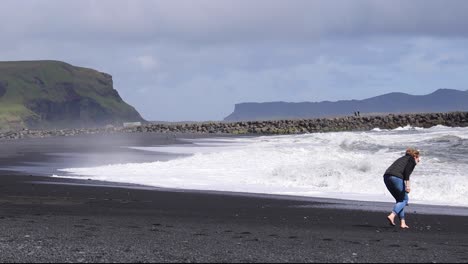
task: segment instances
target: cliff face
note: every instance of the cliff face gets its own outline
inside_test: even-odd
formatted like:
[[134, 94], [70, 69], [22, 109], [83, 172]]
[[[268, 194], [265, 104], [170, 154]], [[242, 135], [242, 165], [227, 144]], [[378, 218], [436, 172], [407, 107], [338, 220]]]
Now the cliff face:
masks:
[[468, 111], [468, 91], [462, 91], [447, 89], [440, 89], [431, 94], [427, 95], [419, 96], [402, 93], [392, 93], [363, 100], [349, 100], [333, 102], [326, 101], [322, 102], [289, 103], [283, 102], [257, 103], [245, 103], [237, 104], [233, 113], [224, 119], [226, 121], [266, 120], [309, 118], [345, 116], [353, 115], [353, 113], [359, 110], [361, 114], [370, 113], [414, 113], [435, 112]]
[[56, 127], [76, 127], [99, 126], [130, 121], [144, 121], [138, 112], [131, 106], [125, 103], [113, 87], [112, 77], [108, 74], [85, 68], [77, 67], [59, 61], [24, 61], [20, 62], [0, 62], [0, 127], [11, 129], [25, 127], [34, 128], [43, 127], [47, 128]]

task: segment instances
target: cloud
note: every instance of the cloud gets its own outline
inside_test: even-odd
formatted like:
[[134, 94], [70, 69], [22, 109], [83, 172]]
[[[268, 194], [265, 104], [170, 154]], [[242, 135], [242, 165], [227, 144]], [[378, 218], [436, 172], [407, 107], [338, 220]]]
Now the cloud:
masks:
[[149, 55], [143, 55], [135, 58], [135, 60], [143, 70], [148, 71], [156, 70], [160, 67], [159, 63], [153, 56]]
[[[0, 30], [9, 34], [43, 36], [65, 36], [79, 38], [91, 37], [96, 40], [105, 41], [109, 39], [123, 41], [167, 41], [183, 43], [218, 43], [275, 41], [300, 43], [327, 38], [356, 38], [381, 35], [410, 35], [448, 37], [468, 37], [468, 17], [465, 12], [468, 8], [468, 1], [460, 0], [441, 1], [437, 0], [360, 0], [352, 1], [330, 0], [315, 1], [303, 0], [263, 0], [249, 1], [227, 0], [177, 0], [171, 1], [127, 0], [86, 0], [68, 1], [54, 0], [44, 1], [40, 0], [18, 1], [4, 0], [1, 5], [7, 10], [13, 10], [2, 14], [0, 18]], [[14, 10], [21, 10], [20, 14]]]

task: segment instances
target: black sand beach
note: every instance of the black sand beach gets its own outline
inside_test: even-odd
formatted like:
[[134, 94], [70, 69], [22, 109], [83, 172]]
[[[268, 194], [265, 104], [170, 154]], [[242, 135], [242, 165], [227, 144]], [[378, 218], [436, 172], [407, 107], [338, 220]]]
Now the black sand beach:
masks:
[[[91, 181], [32, 176], [24, 171], [12, 171], [10, 167], [30, 169], [47, 167], [45, 172], [60, 164], [118, 162], [122, 159], [149, 160], [171, 158], [160, 154], [147, 155], [115, 147], [123, 142], [119, 138], [104, 140], [94, 137], [77, 138], [73, 139], [58, 139], [0, 142], [0, 168], [7, 168], [0, 174], [0, 262], [7, 262], [464, 262], [468, 262], [468, 216], [436, 215], [436, 209], [412, 204], [408, 209], [408, 223], [412, 229], [406, 230], [388, 226], [381, 204], [374, 204], [322, 199], [299, 199], [288, 197], [263, 196], [150, 189]], [[141, 135], [126, 139], [130, 145], [172, 144], [178, 143], [177, 138], [165, 135]], [[84, 153], [85, 155], [52, 155], [52, 153]]]

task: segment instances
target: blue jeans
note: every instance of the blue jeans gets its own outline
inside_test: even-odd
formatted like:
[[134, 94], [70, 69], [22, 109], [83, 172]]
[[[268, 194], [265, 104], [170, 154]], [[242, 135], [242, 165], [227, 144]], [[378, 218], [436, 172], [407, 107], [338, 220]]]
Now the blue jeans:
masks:
[[408, 195], [405, 190], [405, 185], [404, 180], [395, 176], [384, 176], [384, 181], [387, 188], [392, 195], [395, 199], [396, 203], [393, 209], [393, 212], [399, 216], [400, 220], [404, 220], [405, 218], [405, 213], [404, 211], [405, 207], [408, 203], [409, 198]]

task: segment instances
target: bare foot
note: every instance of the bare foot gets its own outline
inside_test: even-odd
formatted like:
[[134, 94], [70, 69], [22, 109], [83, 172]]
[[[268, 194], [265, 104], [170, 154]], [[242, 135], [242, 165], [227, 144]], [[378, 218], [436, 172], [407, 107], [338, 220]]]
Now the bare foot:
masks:
[[393, 213], [387, 216], [388, 221], [391, 226], [395, 226], [395, 221], [394, 223], [395, 215]]
[[401, 223], [401, 228], [404, 229], [409, 229], [409, 228], [408, 224], [407, 226], [404, 220], [402, 220]]

